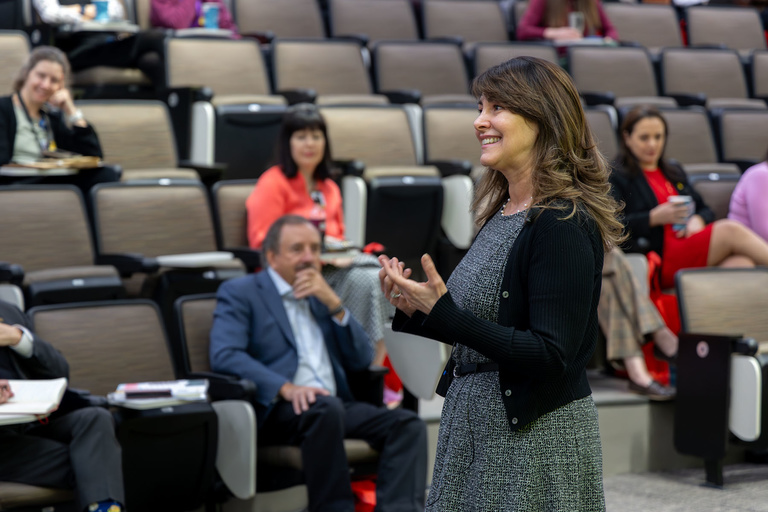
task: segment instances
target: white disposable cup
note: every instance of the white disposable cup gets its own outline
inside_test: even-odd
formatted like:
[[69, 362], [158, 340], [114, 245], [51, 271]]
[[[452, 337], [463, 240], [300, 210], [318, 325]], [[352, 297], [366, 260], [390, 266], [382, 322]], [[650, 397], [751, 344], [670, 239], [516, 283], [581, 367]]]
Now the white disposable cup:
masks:
[[687, 206], [687, 210], [686, 223], [677, 223], [673, 224], [673, 230], [678, 231], [685, 229], [687, 221], [694, 213], [694, 208], [693, 197], [686, 195], [675, 195], [668, 198], [668, 202], [675, 204], [684, 204]]

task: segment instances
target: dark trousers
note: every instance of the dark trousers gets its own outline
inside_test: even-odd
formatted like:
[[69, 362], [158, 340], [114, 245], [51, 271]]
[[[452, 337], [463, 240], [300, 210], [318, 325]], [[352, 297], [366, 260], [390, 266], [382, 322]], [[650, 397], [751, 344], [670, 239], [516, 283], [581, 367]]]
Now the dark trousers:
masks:
[[137, 68], [146, 74], [156, 87], [165, 87], [164, 43], [165, 37], [165, 32], [158, 30], [149, 30], [121, 39], [116, 38], [102, 34], [90, 34], [84, 33], [76, 35], [61, 44], [67, 53], [73, 71], [78, 71], [96, 66], [106, 66], [122, 68]]
[[423, 512], [426, 483], [426, 428], [422, 420], [413, 412], [400, 409], [391, 410], [359, 402], [344, 402], [336, 397], [319, 396], [309, 410], [297, 416], [288, 402], [279, 402], [269, 414], [259, 432], [259, 445], [286, 444], [297, 445], [301, 448], [303, 468], [309, 497], [309, 511], [314, 512], [353, 512], [354, 506], [347, 461], [343, 445], [343, 438], [366, 440], [380, 455], [376, 489], [377, 501], [376, 512]]
[[105, 409], [94, 407], [84, 407], [50, 421], [48, 425], [38, 424], [25, 428], [6, 427], [0, 429], [0, 480], [54, 488], [76, 488], [80, 509], [85, 508], [88, 504], [109, 499], [124, 503], [124, 496], [121, 459], [121, 449], [114, 435], [114, 424], [111, 414]]

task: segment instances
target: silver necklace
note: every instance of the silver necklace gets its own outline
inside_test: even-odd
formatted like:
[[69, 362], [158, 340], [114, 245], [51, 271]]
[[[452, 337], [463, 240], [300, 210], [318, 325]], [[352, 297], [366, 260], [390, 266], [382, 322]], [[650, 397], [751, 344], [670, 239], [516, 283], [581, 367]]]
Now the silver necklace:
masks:
[[[532, 196], [530, 196], [528, 202], [524, 203], [523, 203], [522, 207], [517, 209], [514, 213], [510, 213], [509, 215], [512, 215], [520, 212], [527, 209], [529, 205], [532, 200]], [[508, 197], [508, 198], [504, 203], [501, 208], [500, 213], [503, 217], [504, 215], [504, 211], [511, 199], [511, 197]]]

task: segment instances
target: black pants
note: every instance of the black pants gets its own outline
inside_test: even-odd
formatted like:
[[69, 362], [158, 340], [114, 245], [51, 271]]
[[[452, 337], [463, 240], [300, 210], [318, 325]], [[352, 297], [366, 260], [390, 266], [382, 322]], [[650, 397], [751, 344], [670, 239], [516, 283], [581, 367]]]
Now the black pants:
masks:
[[309, 410], [297, 416], [288, 402], [279, 402], [270, 413], [258, 433], [259, 445], [288, 444], [297, 445], [301, 448], [303, 468], [309, 497], [309, 511], [314, 512], [353, 512], [354, 504], [347, 462], [343, 446], [343, 438], [365, 440], [380, 453], [376, 492], [377, 498], [376, 512], [422, 512], [424, 507], [427, 450], [425, 424], [414, 412], [401, 409], [392, 410], [358, 402], [344, 402], [336, 397], [319, 396]]
[[88, 504], [109, 499], [124, 503], [124, 496], [121, 461], [121, 449], [115, 437], [112, 415], [105, 409], [94, 407], [86, 407], [56, 418], [46, 425], [36, 424], [25, 429], [12, 427], [0, 428], [0, 481], [16, 482], [54, 488], [77, 488], [79, 508], [84, 509]]
[[141, 31], [134, 35], [121, 39], [115, 39], [112, 35], [82, 33], [72, 36], [71, 40], [64, 41], [60, 44], [66, 52], [73, 71], [78, 71], [97, 66], [108, 66], [122, 68], [137, 68], [144, 72], [157, 88], [166, 87], [165, 78], [164, 47], [165, 33], [159, 30]]

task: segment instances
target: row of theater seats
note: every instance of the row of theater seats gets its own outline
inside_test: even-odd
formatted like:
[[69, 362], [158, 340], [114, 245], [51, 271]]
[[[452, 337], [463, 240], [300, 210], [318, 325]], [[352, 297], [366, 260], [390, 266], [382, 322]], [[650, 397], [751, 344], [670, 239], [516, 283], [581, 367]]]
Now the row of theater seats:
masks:
[[[229, 377], [211, 373], [208, 355], [209, 333], [216, 303], [215, 294], [185, 295], [175, 301], [173, 315], [166, 319], [154, 302], [144, 299], [106, 300], [31, 307], [28, 312], [37, 335], [63, 353], [70, 364], [69, 387], [89, 391], [94, 396], [102, 396], [114, 390], [119, 383], [208, 378], [211, 403], [194, 403], [140, 411], [113, 407], [117, 425], [117, 437], [123, 447], [123, 464], [127, 506], [130, 510], [183, 512], [200, 509], [239, 512], [306, 510], [307, 496], [303, 483], [301, 457], [298, 448], [289, 446], [256, 447], [256, 428], [254, 412], [250, 404], [252, 384]], [[0, 481], [0, 509], [17, 512], [50, 511], [75, 512], [72, 492], [24, 485]], [[366, 442], [348, 439], [345, 444], [353, 478], [374, 476], [379, 455]], [[380, 405], [383, 391], [382, 373], [373, 369], [351, 376], [351, 388], [358, 399]], [[6, 286], [0, 284], [0, 297], [9, 300]]]
[[[527, 1], [465, 0], [423, 0], [410, 2], [405, 0], [284, 0], [278, 3], [268, 0], [231, 0], [232, 11], [241, 33], [256, 36], [262, 41], [270, 41], [274, 38], [354, 38], [368, 44], [384, 40], [440, 40], [451, 39], [464, 43], [503, 42], [515, 39], [515, 30], [527, 7]], [[721, 45], [740, 50], [767, 48], [758, 10], [747, 7], [715, 6], [694, 6], [686, 9], [686, 31], [684, 39], [675, 9], [668, 5], [616, 2], [604, 2], [606, 13], [618, 31], [621, 41], [639, 43], [650, 48], [669, 46], [682, 46], [685, 39], [691, 45]], [[143, 29], [149, 28], [148, 0], [137, 0], [137, 21]]]

